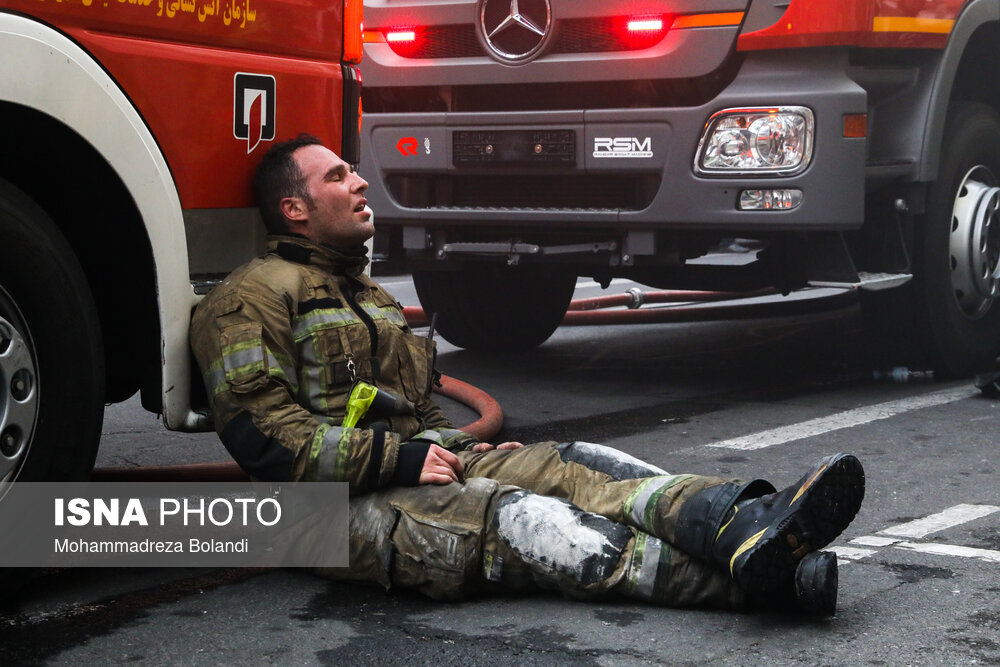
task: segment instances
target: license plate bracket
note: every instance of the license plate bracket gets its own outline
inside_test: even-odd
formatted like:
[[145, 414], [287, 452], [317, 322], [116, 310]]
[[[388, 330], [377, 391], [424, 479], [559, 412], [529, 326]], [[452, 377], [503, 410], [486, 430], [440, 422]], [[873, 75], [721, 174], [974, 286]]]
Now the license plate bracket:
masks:
[[548, 129], [544, 130], [519, 130], [457, 131], [453, 132], [453, 165], [458, 166], [573, 166], [576, 162], [576, 131], [567, 129]]

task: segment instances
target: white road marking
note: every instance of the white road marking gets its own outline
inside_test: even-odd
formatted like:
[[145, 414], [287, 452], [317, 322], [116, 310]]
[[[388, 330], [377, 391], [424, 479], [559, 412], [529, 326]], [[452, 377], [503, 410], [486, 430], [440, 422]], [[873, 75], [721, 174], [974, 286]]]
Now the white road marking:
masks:
[[858, 560], [875, 554], [878, 550], [856, 548], [847, 546], [835, 546], [827, 549], [836, 553], [839, 559], [847, 560], [849, 561]]
[[945, 390], [849, 410], [832, 415], [714, 443], [707, 443], [708, 447], [733, 449], [746, 451], [760, 449], [815, 436], [888, 418], [909, 411], [950, 403], [978, 395], [980, 391], [963, 388]]
[[967, 558], [973, 558], [994, 563], [1000, 563], [1000, 551], [945, 544], [903, 542], [895, 545], [895, 548], [935, 555], [955, 556]]
[[901, 540], [887, 537], [869, 536], [863, 536], [851, 540], [850, 544], [855, 545], [877, 547], [883, 547], [892, 545], [897, 543]]
[[[828, 549], [837, 554], [839, 563], [843, 564], [863, 559], [878, 553], [879, 548], [891, 546], [895, 548], [934, 555], [940, 555], [979, 559], [987, 562], [1000, 563], [1000, 551], [937, 543], [923, 543], [899, 540], [900, 537], [919, 539], [931, 534], [1000, 512], [1000, 506], [960, 504], [926, 517], [887, 528], [874, 535], [862, 536], [852, 539], [849, 544], [854, 546], [835, 546]], [[859, 547], [874, 547], [869, 549]]]
[[916, 539], [923, 538], [932, 533], [947, 529], [1000, 511], [1000, 507], [988, 505], [977, 505], [961, 504], [949, 508], [939, 513], [882, 530], [877, 534]]

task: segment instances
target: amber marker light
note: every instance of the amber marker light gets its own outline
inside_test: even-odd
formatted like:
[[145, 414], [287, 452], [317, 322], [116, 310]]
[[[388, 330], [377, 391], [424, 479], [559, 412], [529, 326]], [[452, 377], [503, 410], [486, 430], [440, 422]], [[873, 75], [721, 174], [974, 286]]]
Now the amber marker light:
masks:
[[709, 27], [732, 26], [740, 25], [744, 17], [744, 12], [722, 12], [716, 13], [685, 15], [677, 16], [674, 20], [671, 27], [675, 29], [700, 28]]
[[843, 117], [843, 136], [846, 138], [865, 138], [867, 135], [867, 114], [845, 114]]

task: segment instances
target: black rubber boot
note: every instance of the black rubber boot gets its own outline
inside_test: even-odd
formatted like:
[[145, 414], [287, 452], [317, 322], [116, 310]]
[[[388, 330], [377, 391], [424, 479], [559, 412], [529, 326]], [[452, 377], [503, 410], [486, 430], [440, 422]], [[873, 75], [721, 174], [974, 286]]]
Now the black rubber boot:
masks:
[[713, 547], [714, 561], [725, 565], [739, 586], [753, 596], [781, 594], [792, 580], [798, 563], [804, 556], [829, 544], [850, 524], [860, 508], [864, 493], [864, 471], [857, 458], [847, 454], [836, 454], [822, 460], [795, 484], [781, 491], [747, 501], [738, 501], [718, 532]]
[[860, 508], [864, 493], [864, 471], [857, 458], [847, 454], [836, 454], [822, 460], [795, 484], [781, 491], [761, 494], [762, 489], [773, 490], [760, 480], [741, 486], [728, 484], [707, 489], [684, 504], [678, 524], [676, 545], [690, 554], [716, 563], [730, 573], [738, 585], [754, 603], [769, 606], [796, 606], [820, 613], [835, 609], [837, 588], [836, 559], [832, 554], [812, 556], [799, 567], [805, 557], [830, 543], [849, 525]]

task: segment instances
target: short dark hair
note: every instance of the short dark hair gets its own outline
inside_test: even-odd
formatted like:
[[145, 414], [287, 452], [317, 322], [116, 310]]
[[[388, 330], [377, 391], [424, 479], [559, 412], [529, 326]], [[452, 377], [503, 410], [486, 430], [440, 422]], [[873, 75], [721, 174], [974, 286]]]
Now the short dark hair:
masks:
[[309, 207], [314, 206], [306, 186], [306, 178], [298, 167], [293, 155], [299, 148], [312, 145], [323, 145], [322, 140], [310, 134], [300, 134], [296, 138], [277, 143], [265, 153], [255, 172], [253, 180], [253, 189], [256, 202], [265, 226], [269, 234], [283, 234], [288, 232], [287, 223], [280, 207], [281, 200], [286, 197], [298, 197], [304, 200]]

